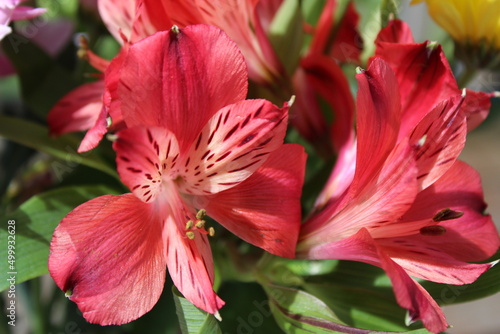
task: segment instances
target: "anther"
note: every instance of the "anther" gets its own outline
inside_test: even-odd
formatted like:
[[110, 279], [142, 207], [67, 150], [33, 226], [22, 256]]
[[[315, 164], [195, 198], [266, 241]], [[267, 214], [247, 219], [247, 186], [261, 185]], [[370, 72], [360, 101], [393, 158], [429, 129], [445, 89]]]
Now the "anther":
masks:
[[197, 227], [195, 228], [202, 229], [203, 229], [205, 225], [206, 221], [204, 220], [198, 220], [195, 226]]
[[192, 220], [189, 220], [186, 224], [185, 229], [188, 230], [192, 228], [194, 224]]
[[420, 229], [420, 234], [424, 235], [425, 236], [438, 236], [442, 235], [446, 233], [446, 229], [444, 226], [438, 225], [430, 225], [432, 226], [427, 226]]
[[172, 33], [176, 34], [175, 35], [179, 34], [180, 31], [177, 25], [173, 25], [171, 29]]
[[87, 53], [89, 49], [89, 45], [87, 37], [83, 34], [80, 34], [78, 37], [77, 43], [79, 48], [77, 51], [77, 56], [81, 59], [89, 61], [88, 60], [88, 55]]
[[200, 220], [204, 218], [206, 215], [206, 211], [205, 209], [201, 209], [197, 212], [196, 217], [196, 218]]
[[191, 240], [193, 240], [195, 237], [195, 233], [191, 231], [187, 231], [189, 232], [186, 232], [186, 236]]
[[447, 208], [440, 211], [433, 217], [433, 221], [438, 222], [448, 220], [456, 219], [462, 217], [464, 213], [461, 211], [457, 211], [449, 209], [451, 208]]
[[209, 236], [213, 237], [215, 234], [215, 229], [213, 227], [209, 227], [208, 233], [209, 231]]
[[65, 293], [65, 297], [69, 297], [68, 298], [72, 296], [73, 292], [72, 290], [67, 290]]

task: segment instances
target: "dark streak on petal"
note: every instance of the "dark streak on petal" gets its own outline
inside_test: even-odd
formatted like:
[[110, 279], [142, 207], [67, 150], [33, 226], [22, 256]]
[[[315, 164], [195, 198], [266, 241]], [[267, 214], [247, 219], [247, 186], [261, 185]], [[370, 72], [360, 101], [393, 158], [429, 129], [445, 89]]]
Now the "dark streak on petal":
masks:
[[195, 150], [197, 150], [200, 144], [202, 137], [203, 132], [202, 133], [201, 131], [199, 135], [195, 146]]
[[227, 156], [231, 154], [231, 151], [229, 151], [225, 153], [217, 159], [216, 160], [215, 162], [218, 162], [222, 160], [227, 157]]
[[228, 132], [223, 140], [224, 141], [225, 141], [229, 138], [237, 131], [239, 127], [239, 123], [237, 124]]
[[248, 168], [249, 167], [259, 162], [261, 160], [256, 160], [251, 163], [239, 168], [228, 171], [228, 173], [231, 173], [241, 171]]

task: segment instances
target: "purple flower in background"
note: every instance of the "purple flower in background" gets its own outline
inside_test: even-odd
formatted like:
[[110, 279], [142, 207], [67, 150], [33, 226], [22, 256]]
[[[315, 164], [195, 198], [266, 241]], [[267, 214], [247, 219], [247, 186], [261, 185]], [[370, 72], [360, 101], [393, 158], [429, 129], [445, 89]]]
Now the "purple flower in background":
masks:
[[12, 31], [8, 24], [12, 21], [30, 19], [45, 13], [46, 9], [44, 8], [34, 8], [23, 6], [17, 6], [25, 0], [0, 0], [0, 40], [1, 40]]

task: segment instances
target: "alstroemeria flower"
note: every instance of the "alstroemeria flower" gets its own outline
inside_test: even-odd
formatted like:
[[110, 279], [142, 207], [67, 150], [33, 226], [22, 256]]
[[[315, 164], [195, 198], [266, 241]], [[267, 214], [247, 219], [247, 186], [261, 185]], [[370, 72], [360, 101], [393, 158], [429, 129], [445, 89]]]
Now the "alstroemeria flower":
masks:
[[[212, 24], [224, 30], [237, 44], [245, 56], [250, 77], [257, 82], [269, 83], [276, 79], [283, 70], [260, 23], [260, 16], [264, 20], [271, 18], [279, 6], [280, 1], [265, 1], [265, 4], [258, 5], [258, 0], [231, 2], [221, 0], [216, 3], [201, 0], [194, 3], [190, 2], [173, 0], [156, 1], [140, 0], [99, 0], [98, 5], [100, 15], [111, 34], [121, 43], [125, 40], [131, 43], [136, 42], [159, 31], [168, 30], [175, 24], [180, 27], [195, 24]], [[58, 135], [73, 131], [82, 131], [90, 129], [79, 148], [79, 152], [90, 150], [96, 146], [106, 131], [107, 104], [111, 98], [109, 92], [102, 91], [98, 88], [104, 84], [101, 80], [96, 82], [82, 85], [64, 96], [49, 113], [48, 122], [52, 135]], [[103, 73], [107, 66], [97, 66]], [[90, 60], [93, 65], [97, 62], [96, 58]], [[127, 48], [126, 42], [123, 49]], [[94, 56], [90, 51], [89, 56]]]
[[12, 21], [23, 20], [31, 19], [40, 15], [46, 12], [46, 8], [34, 8], [23, 6], [19, 6], [24, 0], [0, 0], [0, 40], [1, 40], [12, 31], [8, 24]]
[[450, 34], [456, 43], [456, 55], [472, 65], [482, 67], [494, 67], [498, 68], [500, 65], [500, 58], [498, 54], [500, 50], [500, 0], [485, 0], [481, 1], [467, 0], [414, 0], [410, 3], [415, 4], [425, 1], [430, 15], [434, 21]]
[[410, 321], [422, 320], [427, 329], [437, 333], [447, 329], [447, 322], [438, 305], [426, 291], [410, 276], [447, 284], [469, 284], [493, 264], [469, 264], [468, 262], [485, 260], [496, 252], [500, 243], [498, 234], [490, 216], [483, 214], [485, 208], [479, 177], [475, 171], [457, 158], [465, 142], [467, 123], [462, 108], [463, 96], [452, 95], [438, 103], [416, 120], [406, 117], [401, 104], [399, 84], [395, 74], [386, 62], [377, 57], [372, 60], [369, 69], [357, 75], [359, 87], [357, 98], [357, 142], [342, 162], [351, 164], [336, 171], [342, 189], [303, 225], [297, 250], [298, 257], [314, 259], [336, 259], [360, 261], [383, 268], [391, 279], [398, 304], [409, 310]]
[[216, 315], [224, 303], [213, 290], [213, 263], [208, 238], [214, 231], [204, 224], [205, 213], [243, 239], [276, 255], [293, 258], [300, 225], [300, 195], [304, 172], [305, 154], [302, 147], [292, 144], [282, 145], [287, 125], [288, 104], [281, 109], [265, 100], [244, 100], [248, 88], [244, 59], [234, 43], [220, 30], [212, 26], [198, 25], [159, 33], [134, 44], [120, 60], [116, 92], [120, 103], [110, 104], [111, 108], [120, 108], [127, 128], [118, 132], [114, 146], [119, 175], [133, 193], [102, 196], [80, 205], [64, 218], [56, 229], [51, 244], [49, 270], [56, 283], [79, 307], [87, 321], [102, 324], [122, 324], [138, 318], [153, 307], [162, 292], [167, 268], [174, 283], [186, 298], [201, 309]]
[[[399, 88], [402, 112], [402, 128], [398, 138], [406, 137], [426, 114], [444, 100], [452, 96], [462, 95], [455, 78], [441, 47], [432, 42], [415, 43], [410, 28], [405, 22], [398, 20], [392, 20], [379, 33], [375, 41], [376, 46], [375, 57], [384, 59], [395, 73]], [[336, 143], [344, 144], [338, 148], [338, 158], [335, 168], [322, 192], [318, 197], [316, 203], [316, 208], [321, 208], [324, 204], [340, 195], [351, 182], [354, 172], [356, 149], [354, 132], [349, 133], [346, 127], [350, 124], [345, 120], [339, 123], [342, 127], [337, 130], [337, 135], [334, 139]], [[467, 119], [467, 131], [471, 131], [484, 121], [488, 114], [491, 104], [490, 98], [495, 94], [474, 91], [466, 89], [465, 98], [461, 106], [461, 111]], [[340, 81], [336, 78], [338, 88], [346, 93], [345, 85], [339, 85]], [[348, 108], [343, 107], [344, 115], [349, 115]], [[344, 96], [342, 100], [347, 101], [348, 97]], [[337, 99], [337, 106], [341, 100]]]

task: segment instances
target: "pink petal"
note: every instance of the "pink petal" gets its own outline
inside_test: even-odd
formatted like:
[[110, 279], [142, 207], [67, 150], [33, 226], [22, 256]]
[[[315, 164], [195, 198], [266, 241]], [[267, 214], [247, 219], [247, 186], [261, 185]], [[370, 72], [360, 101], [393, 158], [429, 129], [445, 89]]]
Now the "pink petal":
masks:
[[265, 163], [243, 182], [228, 190], [198, 200], [199, 206], [205, 208], [210, 216], [232, 232], [244, 240], [276, 255], [290, 258], [294, 257], [297, 238], [301, 220], [300, 198], [304, 172], [304, 167], [306, 156], [302, 147], [290, 143], [271, 153]]
[[[433, 238], [436, 236], [431, 236], [413, 235], [413, 236], [385, 239], [380, 239], [377, 241], [380, 246], [384, 248], [384, 253], [391, 257], [395, 262], [405, 269], [408, 274], [418, 278], [440, 283], [458, 285], [469, 284], [475, 281], [478, 277], [492, 266], [492, 264], [470, 264], [456, 259], [438, 247], [432, 247], [432, 244], [428, 244], [426, 239]], [[455, 244], [455, 248], [459, 246], [462, 242]]]
[[380, 58], [375, 58], [368, 69], [362, 73], [357, 75], [358, 82], [357, 109], [357, 139], [358, 143], [356, 164], [356, 175], [353, 181], [354, 187], [358, 183], [360, 187], [370, 181], [367, 179], [372, 177], [381, 167], [395, 145], [399, 130], [401, 113], [401, 109], [396, 78], [393, 72], [385, 61]]
[[111, 117], [111, 122], [110, 129], [113, 131], [117, 131], [125, 127], [121, 110], [121, 102], [118, 96], [117, 91], [120, 71], [128, 49], [126, 45], [121, 50], [117, 56], [112, 60], [106, 68], [104, 78], [105, 88], [103, 92], [102, 105], [99, 115], [93, 126], [89, 130], [86, 134], [79, 147], [78, 152], [86, 152], [96, 147], [108, 131], [108, 117]]
[[354, 133], [353, 132], [350, 140], [341, 147], [336, 160], [334, 168], [321, 192], [317, 198], [314, 206], [315, 210], [320, 210], [329, 202], [336, 201], [349, 187], [353, 180], [356, 167], [356, 155], [357, 143], [354, 137]]
[[375, 243], [366, 229], [362, 228], [349, 237], [339, 240], [328, 240], [326, 237], [323, 242], [311, 244], [311, 247], [306, 247], [307, 243], [303, 238], [299, 240], [297, 251], [297, 258], [318, 259], [333, 259], [358, 261], [377, 266], [380, 266], [380, 262]]
[[95, 123], [87, 132], [84, 137], [78, 149], [78, 153], [86, 152], [96, 147], [102, 139], [107, 132], [108, 128], [107, 120], [108, 114], [106, 108], [103, 106]]
[[143, 5], [152, 24], [156, 27], [158, 31], [169, 30], [172, 26], [174, 24], [181, 28], [183, 28], [189, 25], [206, 23], [203, 19], [198, 7], [196, 0], [194, 1], [162, 0], [161, 1], [155, 0], [143, 0]]
[[467, 129], [466, 119], [460, 111], [463, 100], [460, 96], [455, 98], [447, 100], [440, 103], [421, 120], [412, 132], [410, 136], [410, 142], [417, 147], [417, 162], [419, 173], [417, 177], [423, 190], [437, 180], [447, 169], [451, 167], [461, 152], [465, 144]]
[[440, 102], [454, 96], [460, 95], [456, 82], [447, 60], [442, 50], [441, 46], [432, 46], [427, 43], [412, 44], [386, 43], [384, 49], [376, 49], [376, 56], [381, 57], [385, 60], [395, 72], [401, 95], [401, 102], [404, 113], [402, 119], [402, 126], [400, 134], [400, 138], [407, 136], [421, 119]]
[[176, 138], [172, 133], [165, 129], [161, 128], [138, 128], [136, 127], [123, 130], [117, 133], [118, 137], [113, 146], [117, 154], [116, 162], [119, 175], [122, 180], [132, 191], [136, 196], [144, 202], [153, 202], [161, 190], [162, 182], [162, 177], [169, 177], [173, 180], [174, 168], [179, 156], [179, 150]]
[[102, 325], [123, 324], [138, 318], [150, 310], [158, 300], [164, 286], [166, 262], [161, 231], [163, 222], [152, 210], [152, 206], [143, 203], [130, 193], [122, 196], [109, 195], [96, 198], [79, 206], [64, 218], [56, 229], [50, 246], [49, 271], [58, 286], [69, 295], [69, 299], [77, 303], [85, 318], [90, 322]]
[[427, 219], [427, 224], [438, 224], [431, 221], [434, 216], [444, 209], [448, 209], [464, 212], [463, 216], [457, 219], [442, 221], [438, 223], [446, 229], [446, 234], [429, 236], [416, 235], [412, 238], [415, 242], [424, 243], [434, 249], [439, 249], [461, 261], [474, 262], [485, 260], [494, 254], [500, 245], [498, 232], [490, 216], [484, 214], [486, 207], [483, 197], [480, 178], [477, 171], [463, 162], [457, 160], [452, 167], [438, 180], [431, 186], [420, 193], [416, 199], [412, 207], [402, 218], [402, 222]]
[[215, 114], [199, 134], [184, 159], [180, 163], [186, 170], [179, 170], [183, 179], [179, 184], [180, 189], [185, 192], [198, 195], [214, 193], [230, 188], [246, 179], [260, 166], [264, 163], [270, 153], [282, 145], [286, 130], [288, 105], [279, 108], [265, 100], [245, 100], [224, 108]]
[[232, 40], [236, 43], [243, 54], [247, 63], [249, 76], [253, 80], [264, 84], [272, 82], [282, 70], [281, 65], [267, 37], [267, 32], [261, 24], [261, 20], [266, 20], [257, 13], [256, 7], [258, 0], [228, 2], [224, 0], [198, 0], [190, 2], [171, 0], [164, 0], [160, 2], [152, 0], [144, 0], [148, 18], [158, 31], [170, 29], [171, 25], [174, 24], [182, 28], [195, 24], [209, 24], [220, 28], [226, 32]]
[[204, 25], [197, 25], [188, 27], [177, 32], [175, 30], [160, 32], [132, 45], [125, 57], [124, 65], [121, 69], [118, 88], [124, 120], [128, 127], [137, 126], [162, 126], [172, 131], [178, 139], [181, 150], [186, 149], [196, 138], [208, 120], [222, 107], [244, 99], [247, 92], [247, 79], [243, 57], [234, 43], [218, 28]]
[[399, 305], [409, 310], [410, 321], [414, 322], [420, 320], [422, 321], [426, 329], [434, 333], [438, 333], [447, 329], [448, 324], [442, 311], [438, 305], [424, 288], [408, 275], [404, 269], [386, 255], [379, 251], [379, 255], [381, 259], [381, 266], [386, 272], [390, 278], [392, 283], [394, 292]]
[[218, 310], [225, 304], [212, 289], [214, 276], [213, 269], [213, 262], [210, 247], [206, 236], [198, 231], [193, 231], [194, 235], [194, 239], [189, 239], [181, 228], [178, 223], [183, 217], [179, 210], [176, 216], [170, 216], [165, 226], [164, 237], [166, 240], [166, 254], [169, 273], [175, 285], [184, 296], [193, 304], [211, 314], [217, 314]]
[[[365, 176], [369, 182], [356, 187], [351, 186], [341, 198], [334, 202], [329, 202], [323, 210], [309, 219], [302, 228], [301, 237], [304, 241], [302, 247], [314, 247], [326, 242], [332, 242], [349, 237], [362, 228], [366, 228], [375, 237], [388, 235], [387, 226], [397, 226], [399, 219], [411, 206], [418, 192], [418, 185], [416, 179], [416, 168], [411, 147], [407, 144], [401, 143], [395, 149], [377, 174]], [[400, 231], [394, 231], [397, 235]]]
[[105, 89], [103, 99], [104, 106], [112, 119], [112, 128], [116, 127], [121, 128], [125, 127], [122, 114], [120, 97], [118, 94], [118, 87], [120, 78], [120, 74], [127, 54], [129, 45], [125, 45], [120, 51], [118, 55], [113, 58], [113, 59], [106, 68], [104, 77], [105, 79]]
[[482, 92], [478, 92], [467, 89], [465, 96], [465, 100], [462, 106], [462, 110], [467, 118], [467, 131], [470, 132], [478, 126], [485, 120], [489, 113], [491, 105], [491, 98], [494, 95]]
[[[168, 11], [163, 6], [165, 1], [156, 1], [138, 1], [135, 11], [135, 16], [133, 20], [132, 30], [130, 38], [130, 42], [136, 42], [159, 31], [168, 30], [174, 25], [167, 14]], [[172, 11], [176, 11], [174, 8], [168, 8]], [[184, 4], [188, 2], [180, 2]]]
[[102, 106], [102, 96], [104, 89], [104, 81], [100, 80], [95, 82], [83, 84], [70, 92], [61, 99], [49, 112], [47, 120], [52, 135], [60, 135], [64, 133], [76, 131], [82, 131], [87, 130], [93, 126], [98, 119]]
[[411, 30], [409, 26], [406, 22], [397, 19], [389, 21], [388, 25], [380, 30], [375, 41], [377, 48], [377, 53], [383, 53], [383, 49], [387, 44], [384, 43], [391, 43], [406, 44], [415, 43]]
[[12, 13], [11, 20], [14, 21], [21, 20], [25, 20], [34, 18], [43, 14], [48, 10], [44, 8], [34, 8], [23, 6], [17, 6]]
[[102, 19], [109, 31], [119, 43], [123, 42], [121, 35], [122, 34], [128, 38], [130, 38], [136, 10], [136, 0], [98, 0], [98, 6], [99, 12]]
[[283, 72], [283, 70], [276, 54], [267, 36], [267, 31], [264, 31], [255, 8], [259, 0], [250, 0], [229, 2], [224, 0], [196, 0], [197, 6], [202, 18], [202, 23], [213, 25], [218, 27], [225, 31], [238, 46], [245, 58], [248, 69], [249, 77], [253, 80], [262, 84], [266, 84], [270, 83]]

